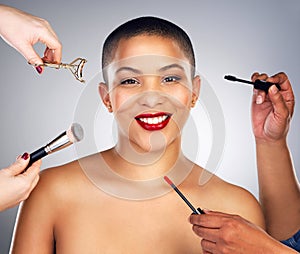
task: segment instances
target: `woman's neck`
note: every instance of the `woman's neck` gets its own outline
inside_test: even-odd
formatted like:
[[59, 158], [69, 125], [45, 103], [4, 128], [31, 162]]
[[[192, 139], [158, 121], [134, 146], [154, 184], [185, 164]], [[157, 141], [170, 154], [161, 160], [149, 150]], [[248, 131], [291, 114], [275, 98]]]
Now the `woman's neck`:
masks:
[[111, 150], [109, 158], [113, 161], [106, 161], [111, 165], [113, 170], [120, 175], [126, 178], [134, 180], [141, 180], [150, 179], [162, 176], [182, 164], [186, 159], [181, 151], [181, 145], [180, 138], [178, 138], [172, 142], [172, 143], [161, 149], [158, 149], [154, 151], [143, 152], [139, 151], [132, 146], [124, 145], [120, 142]]

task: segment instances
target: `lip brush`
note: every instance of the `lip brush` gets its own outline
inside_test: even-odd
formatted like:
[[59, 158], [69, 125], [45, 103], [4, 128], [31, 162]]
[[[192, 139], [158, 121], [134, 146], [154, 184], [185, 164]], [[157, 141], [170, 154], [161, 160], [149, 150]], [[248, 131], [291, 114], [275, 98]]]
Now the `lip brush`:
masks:
[[199, 208], [197, 209], [195, 209], [195, 208], [187, 199], [175, 185], [167, 176], [164, 176], [164, 180], [171, 186], [184, 201], [191, 209], [194, 212], [192, 213], [199, 214], [205, 214], [203, 210]]

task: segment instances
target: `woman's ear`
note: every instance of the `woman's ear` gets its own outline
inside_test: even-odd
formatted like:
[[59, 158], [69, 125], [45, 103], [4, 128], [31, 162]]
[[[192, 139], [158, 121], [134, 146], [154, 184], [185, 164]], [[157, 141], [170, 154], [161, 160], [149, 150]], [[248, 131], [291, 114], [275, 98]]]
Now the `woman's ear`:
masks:
[[111, 103], [109, 94], [108, 89], [108, 85], [105, 83], [101, 82], [99, 85], [98, 89], [99, 91], [100, 96], [104, 104], [107, 108], [109, 112], [113, 112]]
[[201, 80], [199, 75], [198, 75], [194, 77], [192, 83], [193, 83], [192, 86], [192, 94], [191, 107], [194, 107], [198, 99], [200, 94]]

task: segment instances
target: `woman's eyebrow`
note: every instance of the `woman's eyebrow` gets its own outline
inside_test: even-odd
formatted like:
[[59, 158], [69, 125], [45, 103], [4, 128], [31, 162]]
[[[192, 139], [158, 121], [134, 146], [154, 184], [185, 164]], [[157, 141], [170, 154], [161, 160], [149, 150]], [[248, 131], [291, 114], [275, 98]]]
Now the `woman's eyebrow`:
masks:
[[[170, 69], [175, 69], [173, 68], [183, 71], [185, 70], [184, 67], [179, 64], [175, 63], [173, 64], [167, 65], [162, 67], [158, 69], [158, 72], [162, 72], [166, 71]], [[129, 66], [125, 66], [121, 67], [116, 70], [116, 74], [122, 72], [122, 71], [135, 73], [136, 74], [140, 74], [144, 73], [140, 70]]]
[[139, 70], [131, 67], [123, 66], [125, 67], [119, 67], [121, 68], [117, 69], [116, 73], [123, 72], [121, 71], [125, 71], [129, 72], [127, 71], [132, 72], [137, 74], [141, 74], [143, 73]]
[[181, 65], [177, 64], [173, 63], [175, 64], [171, 64], [163, 67], [159, 69], [160, 72], [164, 72], [165, 71], [173, 68], [177, 68], [183, 71], [184, 71], [184, 69]]

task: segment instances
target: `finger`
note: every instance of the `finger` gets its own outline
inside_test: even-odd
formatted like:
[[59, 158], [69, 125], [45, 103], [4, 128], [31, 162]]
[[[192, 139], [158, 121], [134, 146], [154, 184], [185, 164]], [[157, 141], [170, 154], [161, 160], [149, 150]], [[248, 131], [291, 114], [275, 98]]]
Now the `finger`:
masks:
[[216, 249], [216, 243], [214, 242], [209, 241], [205, 239], [202, 239], [201, 242], [201, 246], [205, 254], [206, 253], [215, 253]]
[[25, 198], [27, 198], [32, 191], [36, 186], [39, 180], [39, 174], [37, 174], [31, 182], [30, 187], [28, 191], [27, 197]]
[[33, 180], [39, 173], [40, 171], [41, 164], [41, 160], [39, 160], [35, 162], [29, 167], [28, 168], [23, 174], [25, 176]]
[[62, 51], [62, 45], [58, 39], [55, 33], [52, 33], [48, 31], [45, 32], [45, 33], [40, 36], [39, 41], [45, 44], [46, 46], [45, 52], [44, 53], [44, 57], [45, 57], [50, 61], [54, 63], [61, 63]]
[[219, 228], [222, 226], [223, 222], [223, 218], [226, 218], [226, 215], [216, 212], [212, 212], [208, 213], [199, 215], [193, 214], [190, 217], [190, 222], [191, 224], [209, 228]]
[[280, 93], [282, 94], [287, 107], [288, 107], [291, 117], [293, 114], [295, 103], [295, 98], [291, 84], [286, 74], [282, 72], [281, 72], [269, 78], [268, 81], [272, 83], [276, 83], [280, 85], [281, 89]]
[[39, 160], [31, 165], [22, 175], [16, 176], [19, 177], [23, 177], [23, 180], [28, 183], [26, 190], [25, 194], [24, 192], [23, 200], [24, 200], [28, 197], [31, 192], [35, 187], [37, 184], [39, 180], [39, 175], [41, 163], [41, 160]]
[[26, 168], [29, 162], [29, 157], [30, 157], [28, 153], [24, 153], [22, 156], [18, 157], [16, 161], [6, 169], [10, 176], [14, 176], [18, 175], [23, 172]]
[[24, 44], [20, 46], [18, 50], [24, 56], [28, 63], [32, 64], [33, 65], [38, 65], [43, 64], [43, 62], [39, 55], [36, 52], [31, 44]]
[[281, 73], [278, 73], [272, 76], [267, 79], [268, 82], [279, 84], [282, 90], [287, 90], [291, 89], [291, 85], [286, 74], [283, 72], [279, 72]]
[[[44, 62], [55, 63], [61, 63], [61, 55], [57, 57], [56, 54], [57, 51], [53, 49], [51, 49], [47, 47], [46, 48], [44, 52], [44, 56], [42, 58]], [[60, 60], [57, 60], [58, 59]]]
[[258, 79], [261, 80], [266, 80], [268, 77], [269, 76], [265, 73], [260, 74], [256, 72], [257, 73], [252, 74], [251, 78], [252, 82], [253, 82]]
[[251, 76], [251, 79], [252, 81], [257, 79], [259, 75], [259, 73], [258, 72], [254, 72]]
[[279, 118], [277, 119], [282, 119], [284, 122], [289, 117], [290, 113], [288, 108], [282, 95], [279, 91], [275, 85], [273, 85], [272, 87], [271, 85], [269, 92], [270, 90], [269, 97], [271, 102], [272, 102], [274, 110], [274, 114]]
[[200, 237], [210, 241], [215, 242], [220, 238], [219, 233], [220, 235], [220, 229], [218, 228], [208, 228], [195, 225], [193, 225], [192, 229], [196, 235], [198, 235]]
[[254, 102], [259, 105], [265, 102], [266, 98], [266, 94], [263, 90], [253, 89], [255, 90], [254, 93]]

